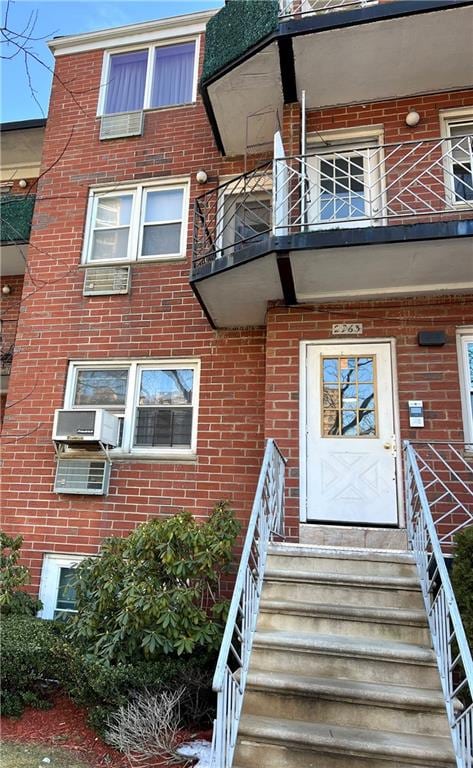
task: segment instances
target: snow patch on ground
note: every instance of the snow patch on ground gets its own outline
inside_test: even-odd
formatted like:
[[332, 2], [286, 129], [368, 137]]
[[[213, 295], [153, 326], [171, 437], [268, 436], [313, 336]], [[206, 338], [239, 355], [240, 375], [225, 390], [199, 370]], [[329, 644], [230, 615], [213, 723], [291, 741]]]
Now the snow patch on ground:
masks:
[[193, 768], [211, 768], [210, 764], [211, 752], [211, 746], [210, 742], [202, 740], [197, 740], [181, 745], [177, 750], [177, 752], [184, 757], [189, 757], [198, 758], [199, 762]]

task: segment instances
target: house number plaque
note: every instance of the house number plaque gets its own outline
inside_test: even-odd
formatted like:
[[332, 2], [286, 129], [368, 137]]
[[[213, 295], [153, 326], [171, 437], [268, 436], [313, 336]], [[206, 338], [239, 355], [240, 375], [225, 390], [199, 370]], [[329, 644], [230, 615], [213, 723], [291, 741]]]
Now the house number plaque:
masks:
[[363, 332], [363, 323], [333, 323], [332, 326], [332, 335], [361, 335]]

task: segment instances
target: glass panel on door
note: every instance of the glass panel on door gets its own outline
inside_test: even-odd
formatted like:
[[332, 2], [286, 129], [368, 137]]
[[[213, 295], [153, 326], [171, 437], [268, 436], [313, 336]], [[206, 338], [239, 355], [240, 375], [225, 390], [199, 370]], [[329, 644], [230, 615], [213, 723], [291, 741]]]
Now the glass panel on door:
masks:
[[321, 406], [322, 420], [322, 437], [368, 437], [376, 435], [375, 361], [374, 356], [353, 356], [351, 357], [324, 357], [322, 365], [322, 402]]

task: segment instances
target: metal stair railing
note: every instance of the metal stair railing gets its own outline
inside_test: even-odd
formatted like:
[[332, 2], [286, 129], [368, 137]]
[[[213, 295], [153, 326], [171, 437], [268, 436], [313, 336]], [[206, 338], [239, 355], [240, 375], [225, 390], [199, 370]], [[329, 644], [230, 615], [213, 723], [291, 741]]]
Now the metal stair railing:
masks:
[[284, 537], [284, 497], [285, 461], [274, 440], [268, 439], [266, 447], [232, 598], [225, 630], [213, 680], [213, 689], [217, 694], [217, 712], [213, 730], [211, 761], [212, 768], [231, 768], [233, 761], [254, 633], [256, 624], [269, 542], [276, 536]]
[[408, 541], [416, 561], [434, 649], [436, 655], [457, 764], [457, 768], [473, 768], [473, 663], [471, 651], [461, 619], [443, 554], [449, 554], [452, 546], [452, 532], [473, 525], [473, 465], [467, 454], [472, 446], [456, 443], [411, 443], [406, 440], [405, 445], [405, 474]]

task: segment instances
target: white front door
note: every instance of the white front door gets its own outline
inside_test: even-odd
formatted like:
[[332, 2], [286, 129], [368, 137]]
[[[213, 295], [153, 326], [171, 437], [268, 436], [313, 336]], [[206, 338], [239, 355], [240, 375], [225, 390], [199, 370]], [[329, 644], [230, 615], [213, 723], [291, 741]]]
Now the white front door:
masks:
[[310, 344], [306, 346], [306, 427], [305, 432], [306, 454], [306, 490], [307, 520], [361, 524], [394, 525], [398, 522], [391, 348], [388, 342], [363, 344]]

